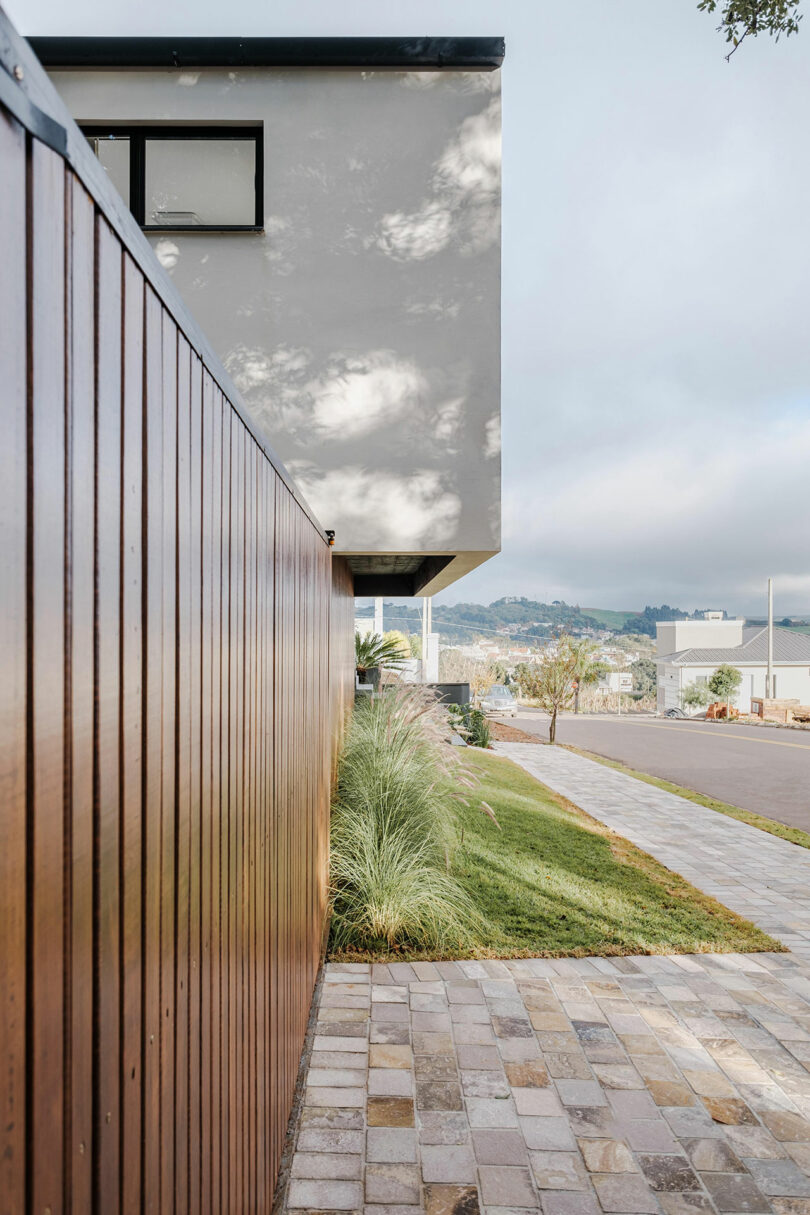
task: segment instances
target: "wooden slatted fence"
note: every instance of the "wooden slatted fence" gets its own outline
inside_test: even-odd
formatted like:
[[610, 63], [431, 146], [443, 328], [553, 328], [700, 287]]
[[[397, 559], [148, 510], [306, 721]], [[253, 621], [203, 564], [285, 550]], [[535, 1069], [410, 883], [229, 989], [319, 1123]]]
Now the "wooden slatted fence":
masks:
[[0, 1213], [269, 1212], [322, 943], [328, 856], [328, 802], [341, 724], [352, 686], [352, 578], [240, 410], [214, 358], [188, 324], [144, 243], [93, 178], [25, 123], [26, 105], [8, 108], [0, 98], [0, 367], [0, 490], [3, 544], [0, 817], [0, 1094]]

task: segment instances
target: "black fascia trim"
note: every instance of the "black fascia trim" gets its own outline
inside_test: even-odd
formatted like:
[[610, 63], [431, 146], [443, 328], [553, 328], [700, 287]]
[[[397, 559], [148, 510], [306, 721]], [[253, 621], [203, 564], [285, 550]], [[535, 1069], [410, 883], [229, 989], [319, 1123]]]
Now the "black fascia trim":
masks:
[[467, 70], [490, 71], [500, 68], [506, 52], [503, 37], [300, 37], [257, 37], [235, 38], [196, 37], [81, 37], [37, 36], [28, 41], [45, 68], [195, 68], [216, 67], [333, 68], [350, 67], [385, 70]]
[[[147, 232], [233, 232], [254, 233], [263, 231], [264, 159], [264, 137], [263, 124], [254, 122], [240, 125], [164, 124], [124, 124], [113, 121], [109, 123], [81, 123], [80, 128], [86, 138], [101, 138], [112, 136], [130, 139], [130, 210], [142, 229]], [[146, 223], [145, 208], [146, 140], [159, 138], [192, 140], [241, 139], [255, 144], [254, 167], [254, 223], [242, 225], [155, 225]]]

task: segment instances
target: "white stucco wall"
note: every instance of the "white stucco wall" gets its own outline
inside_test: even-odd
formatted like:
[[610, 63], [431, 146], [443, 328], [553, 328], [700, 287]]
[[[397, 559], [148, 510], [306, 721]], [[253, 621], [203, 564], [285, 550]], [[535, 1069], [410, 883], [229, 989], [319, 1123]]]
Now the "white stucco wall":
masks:
[[[710, 666], [679, 666], [663, 663], [657, 663], [658, 687], [657, 703], [659, 712], [680, 705], [680, 693], [683, 688], [701, 679], [708, 680], [717, 668], [718, 663]], [[776, 682], [774, 695], [780, 698], [798, 698], [802, 704], [810, 704], [810, 667], [797, 665], [774, 665], [774, 673]], [[749, 712], [751, 697], [761, 697], [765, 695], [766, 665], [733, 663], [742, 674], [742, 684], [732, 703], [743, 712]]]
[[55, 71], [50, 75], [74, 117], [81, 122], [263, 123], [264, 135], [264, 234], [150, 233], [151, 244], [324, 526], [336, 530], [336, 548], [342, 552], [463, 553], [467, 569], [500, 548], [500, 73], [205, 69], [201, 71]]
[[656, 623], [656, 652], [660, 657], [689, 648], [705, 648], [735, 646], [742, 644], [744, 621], [740, 620], [696, 620], [661, 622]]

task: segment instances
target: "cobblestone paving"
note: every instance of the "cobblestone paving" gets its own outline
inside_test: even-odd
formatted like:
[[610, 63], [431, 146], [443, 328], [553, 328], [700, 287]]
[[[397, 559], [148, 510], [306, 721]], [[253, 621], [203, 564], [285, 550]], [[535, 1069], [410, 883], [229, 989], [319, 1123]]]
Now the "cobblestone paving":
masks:
[[810, 851], [562, 748], [518, 743], [497, 743], [496, 752], [513, 760], [542, 782], [697, 886], [752, 922], [802, 956], [810, 958]]
[[327, 966], [285, 1206], [289, 1212], [362, 1212], [367, 1215], [517, 1215], [530, 1210], [550, 1215], [690, 1215], [697, 1212], [810, 1215], [810, 852], [562, 749], [526, 744], [499, 744], [497, 750], [647, 852], [790, 946], [792, 954], [716, 955]]
[[791, 954], [755, 954], [327, 966], [286, 1202], [290, 1211], [364, 1211], [366, 1215], [516, 1215], [531, 1210], [551, 1215], [723, 1212], [776, 1212], [780, 1215], [810, 1215], [810, 963]]

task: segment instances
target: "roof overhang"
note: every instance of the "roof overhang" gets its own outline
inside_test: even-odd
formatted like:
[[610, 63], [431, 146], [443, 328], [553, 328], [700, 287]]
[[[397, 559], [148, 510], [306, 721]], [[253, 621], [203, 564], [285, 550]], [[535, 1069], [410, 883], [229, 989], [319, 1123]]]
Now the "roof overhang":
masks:
[[354, 592], [356, 596], [379, 596], [384, 595], [400, 597], [425, 596], [430, 597], [449, 586], [464, 575], [496, 554], [494, 551], [481, 552], [439, 553], [359, 553], [336, 551], [345, 558], [354, 578]]
[[368, 70], [431, 71], [493, 71], [500, 67], [506, 51], [503, 37], [224, 37], [85, 37], [37, 36], [28, 40], [41, 63], [48, 69], [241, 68], [360, 68]]

